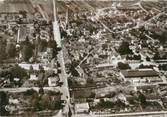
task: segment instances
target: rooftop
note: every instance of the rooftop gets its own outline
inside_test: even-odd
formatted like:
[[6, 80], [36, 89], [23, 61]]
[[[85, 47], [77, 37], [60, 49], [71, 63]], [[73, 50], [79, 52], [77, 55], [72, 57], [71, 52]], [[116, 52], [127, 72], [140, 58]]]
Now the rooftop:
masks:
[[122, 70], [121, 73], [123, 74], [125, 78], [129, 78], [140, 77], [158, 77], [159, 76], [157, 72], [151, 69], [147, 69], [145, 70]]
[[76, 108], [79, 109], [89, 109], [89, 104], [87, 103], [79, 103], [81, 104], [76, 104]]

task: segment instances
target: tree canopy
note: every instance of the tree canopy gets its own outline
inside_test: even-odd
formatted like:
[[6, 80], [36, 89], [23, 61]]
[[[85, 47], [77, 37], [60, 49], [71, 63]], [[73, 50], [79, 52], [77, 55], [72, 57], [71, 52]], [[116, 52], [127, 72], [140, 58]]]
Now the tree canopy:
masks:
[[33, 48], [34, 48], [32, 43], [29, 41], [28, 36], [24, 42], [22, 42], [23, 47], [22, 45], [22, 51], [23, 59], [25, 62], [29, 62], [29, 60], [33, 55]]
[[131, 69], [131, 66], [130, 68], [129, 64], [124, 63], [120, 62], [118, 64], [118, 68], [121, 70]]
[[6, 59], [6, 44], [7, 44], [6, 40], [1, 37], [0, 38], [0, 63], [4, 62], [2, 61]]
[[118, 51], [121, 55], [132, 54], [134, 53], [132, 51], [129, 47], [129, 43], [125, 41], [123, 41], [120, 46], [119, 45]]

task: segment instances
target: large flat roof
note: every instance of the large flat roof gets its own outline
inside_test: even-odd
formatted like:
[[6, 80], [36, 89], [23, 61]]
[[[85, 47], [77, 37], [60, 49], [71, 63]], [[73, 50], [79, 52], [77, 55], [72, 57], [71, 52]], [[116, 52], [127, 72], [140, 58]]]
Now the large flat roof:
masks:
[[147, 70], [122, 70], [121, 73], [125, 76], [123, 77], [128, 78], [141, 77], [158, 77], [159, 76], [158, 72], [154, 71], [156, 70], [149, 69], [151, 70], [145, 69]]

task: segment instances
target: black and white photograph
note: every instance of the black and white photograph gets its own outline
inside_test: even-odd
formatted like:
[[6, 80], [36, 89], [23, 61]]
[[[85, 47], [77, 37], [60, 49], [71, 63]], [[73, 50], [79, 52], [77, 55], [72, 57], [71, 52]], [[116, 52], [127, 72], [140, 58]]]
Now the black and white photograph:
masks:
[[167, 117], [167, 0], [0, 0], [0, 117]]

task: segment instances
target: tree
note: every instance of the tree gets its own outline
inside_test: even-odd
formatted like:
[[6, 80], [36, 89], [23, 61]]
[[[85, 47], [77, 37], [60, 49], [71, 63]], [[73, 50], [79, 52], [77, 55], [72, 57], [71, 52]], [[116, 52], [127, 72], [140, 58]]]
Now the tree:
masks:
[[[27, 77], [28, 79], [28, 75], [27, 71], [16, 64], [15, 66], [10, 66], [9, 68], [3, 69], [0, 73], [0, 77], [3, 77], [10, 80], [11, 83], [9, 84], [15, 83], [15, 85], [21, 86], [25, 80]], [[14, 81], [14, 78], [19, 78], [19, 81], [17, 82]]]
[[43, 94], [42, 95], [44, 94], [44, 90], [43, 87], [40, 87], [39, 90], [39, 94]]
[[23, 18], [26, 18], [27, 16], [27, 12], [24, 10], [20, 10], [19, 13], [22, 14]]
[[161, 36], [158, 38], [161, 44], [165, 44], [166, 43], [167, 35], [167, 31], [165, 31], [161, 34], [163, 35], [159, 35]]
[[13, 78], [18, 78], [23, 79], [24, 77], [28, 77], [28, 75], [25, 69], [20, 67], [20, 66], [16, 64], [15, 66], [10, 69], [10, 72]]
[[73, 75], [71, 76], [75, 76], [78, 77], [79, 75], [78, 71], [75, 69], [78, 64], [76, 61], [72, 61], [72, 63], [70, 65], [69, 72]]
[[139, 67], [140, 69], [147, 68], [153, 68], [155, 66], [151, 65], [146, 65], [140, 64]]
[[39, 52], [43, 52], [46, 51], [48, 44], [46, 40], [42, 39], [40, 41], [39, 39], [38, 48]]
[[120, 46], [119, 45], [118, 51], [121, 55], [132, 54], [133, 53], [131, 49], [129, 47], [129, 43], [125, 41], [124, 40]]
[[6, 49], [7, 57], [12, 58], [16, 56], [16, 48], [14, 44], [12, 43], [8, 43], [6, 47]]
[[134, 59], [137, 60], [141, 60], [141, 55], [134, 55]]
[[95, 81], [91, 78], [87, 78], [86, 82], [87, 80], [87, 84], [93, 84], [94, 82]]
[[24, 94], [24, 95], [29, 96], [31, 96], [37, 94], [37, 93], [38, 92], [33, 89], [29, 89], [25, 91]]
[[56, 110], [61, 109], [63, 108], [62, 102], [60, 101], [55, 101], [55, 109], [58, 109]]
[[147, 56], [146, 59], [146, 61], [151, 61], [150, 57]]
[[157, 67], [161, 70], [167, 71], [167, 64], [163, 64], [161, 65], [160, 65]]
[[29, 41], [28, 36], [25, 41], [21, 43], [23, 44], [22, 51], [23, 59], [25, 62], [29, 62], [29, 60], [33, 55], [33, 46], [31, 42]]
[[157, 60], [161, 58], [159, 52], [156, 52], [153, 58], [155, 60]]
[[73, 81], [69, 78], [68, 79], [68, 83], [69, 87], [72, 87], [74, 85]]
[[29, 69], [29, 73], [31, 74], [34, 73], [34, 69], [32, 65], [31, 65]]
[[113, 108], [114, 107], [114, 103], [110, 101], [104, 101], [104, 99], [100, 99], [100, 101], [97, 105], [97, 108]]
[[118, 64], [118, 68], [121, 70], [131, 69], [132, 68], [128, 65], [130, 64], [124, 64], [126, 63], [119, 62]]
[[116, 101], [116, 105], [121, 108], [124, 108], [126, 105], [124, 102], [119, 99]]
[[32, 56], [33, 54], [31, 53], [33, 52], [31, 47], [30, 49], [30, 46], [25, 45], [23, 48], [23, 60], [27, 62], [29, 62], [29, 60]]
[[8, 116], [9, 114], [10, 113], [6, 111], [4, 107], [9, 103], [9, 99], [7, 93], [3, 91], [1, 91], [0, 94], [0, 116]]
[[48, 48], [52, 48], [52, 58], [55, 58], [57, 55], [59, 50], [60, 52], [61, 48], [60, 47], [59, 49], [55, 40], [49, 40], [48, 43]]
[[141, 104], [144, 105], [146, 104], [146, 98], [144, 94], [139, 91], [137, 92], [138, 94], [138, 99]]
[[0, 107], [4, 105], [7, 105], [8, 103], [8, 97], [6, 92], [2, 91], [0, 93]]
[[90, 96], [88, 97], [91, 98], [95, 98], [96, 95], [95, 92], [91, 92]]
[[45, 73], [44, 67], [41, 65], [39, 65], [39, 73]]
[[39, 103], [42, 110], [49, 109], [51, 100], [49, 99], [49, 95], [48, 94], [44, 94], [41, 96], [41, 100], [39, 100]]
[[104, 50], [108, 48], [108, 45], [106, 44], [102, 44], [102, 49]]
[[1, 36], [0, 38], [0, 63], [4, 62], [2, 61], [5, 60], [7, 55], [6, 54], [6, 43], [7, 43], [5, 38], [4, 40]]
[[40, 106], [39, 102], [40, 98], [37, 92], [33, 90], [32, 91], [34, 92], [30, 93], [29, 97], [30, 95], [31, 97], [31, 101], [30, 105], [32, 106], [34, 111], [39, 110]]

